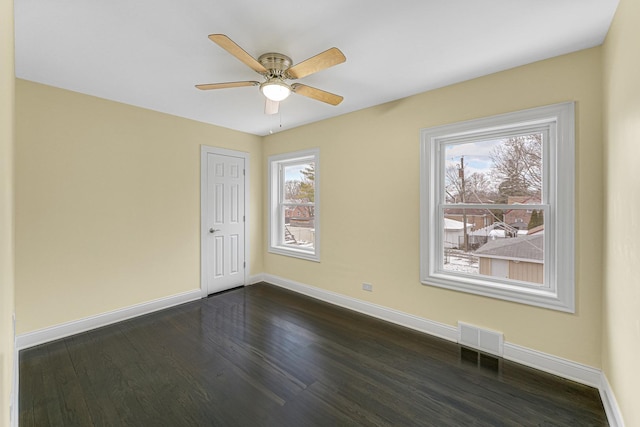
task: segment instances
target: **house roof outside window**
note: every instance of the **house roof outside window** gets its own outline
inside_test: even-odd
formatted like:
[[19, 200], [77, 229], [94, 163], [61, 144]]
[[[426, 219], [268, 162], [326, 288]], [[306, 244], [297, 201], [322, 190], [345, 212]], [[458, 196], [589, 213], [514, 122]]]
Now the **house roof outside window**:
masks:
[[488, 242], [475, 251], [475, 255], [479, 257], [506, 259], [517, 261], [522, 261], [539, 263], [543, 263], [544, 247], [544, 234], [531, 235], [512, 238], [492, 240]]

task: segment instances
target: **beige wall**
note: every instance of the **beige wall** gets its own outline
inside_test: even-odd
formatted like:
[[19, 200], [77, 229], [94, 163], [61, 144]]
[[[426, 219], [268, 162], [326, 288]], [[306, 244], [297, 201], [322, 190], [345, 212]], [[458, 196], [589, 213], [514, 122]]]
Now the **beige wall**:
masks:
[[262, 169], [261, 138], [148, 110], [21, 80], [16, 81], [16, 304], [18, 333], [25, 333], [144, 302], [200, 288], [200, 145], [211, 145], [250, 153], [250, 178], [251, 209], [249, 216], [251, 274], [262, 271], [262, 200], [261, 195]]
[[640, 152], [640, 52], [637, 47], [640, 36], [640, 3], [636, 0], [621, 0], [615, 18], [604, 45], [603, 54], [604, 73], [605, 167], [606, 174], [604, 236], [605, 258], [603, 303], [604, 326], [603, 341], [603, 369], [613, 389], [627, 426], [640, 426], [640, 366], [638, 362], [640, 351], [640, 281], [637, 270], [640, 263], [640, 223], [637, 219], [640, 211], [640, 178], [637, 172]]
[[[265, 272], [451, 325], [463, 321], [504, 332], [507, 341], [596, 367], [601, 366], [602, 188], [602, 132], [601, 49], [588, 50], [532, 64], [265, 137], [264, 159], [274, 154], [319, 146], [322, 175], [321, 262], [317, 263], [266, 253], [264, 261]], [[577, 313], [570, 314], [421, 285], [419, 281], [419, 132], [422, 128], [566, 101], [577, 101], [577, 180], [576, 267]], [[360, 290], [363, 282], [372, 283], [374, 291], [370, 293]], [[356, 224], [369, 233], [353, 235]]]
[[0, 0], [0, 426], [10, 426], [10, 397], [13, 380], [14, 346], [13, 326], [12, 318], [14, 310], [14, 285], [13, 262], [14, 255], [13, 238], [13, 165], [14, 131], [14, 45], [13, 22], [13, 0]]

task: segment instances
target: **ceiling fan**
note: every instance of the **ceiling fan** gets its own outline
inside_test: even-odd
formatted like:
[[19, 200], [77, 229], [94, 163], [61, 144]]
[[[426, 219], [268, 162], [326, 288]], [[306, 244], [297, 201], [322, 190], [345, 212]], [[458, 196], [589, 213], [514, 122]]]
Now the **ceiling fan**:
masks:
[[291, 92], [333, 105], [339, 105], [344, 97], [299, 83], [289, 84], [285, 81], [302, 78], [346, 61], [346, 57], [339, 49], [334, 47], [292, 66], [292, 60], [286, 55], [272, 52], [263, 54], [256, 60], [228, 37], [223, 34], [212, 34], [207, 37], [265, 78], [264, 82], [252, 81], [243, 81], [195, 85], [199, 90], [207, 90], [251, 86], [259, 86], [266, 99], [265, 114], [274, 114], [278, 112], [279, 102], [287, 98]]

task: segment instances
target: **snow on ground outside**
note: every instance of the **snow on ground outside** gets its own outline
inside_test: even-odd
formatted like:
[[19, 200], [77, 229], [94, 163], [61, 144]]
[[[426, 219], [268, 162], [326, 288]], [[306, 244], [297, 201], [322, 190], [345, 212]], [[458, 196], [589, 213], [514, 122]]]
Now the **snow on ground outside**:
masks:
[[478, 257], [471, 257], [470, 254], [465, 254], [460, 251], [460, 256], [456, 256], [456, 251], [450, 251], [445, 257], [444, 270], [460, 272], [472, 274], [479, 274]]

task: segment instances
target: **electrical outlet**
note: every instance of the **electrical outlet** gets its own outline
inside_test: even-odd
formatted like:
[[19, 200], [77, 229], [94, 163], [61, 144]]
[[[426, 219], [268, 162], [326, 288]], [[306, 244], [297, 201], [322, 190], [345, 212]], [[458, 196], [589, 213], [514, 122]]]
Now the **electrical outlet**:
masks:
[[363, 283], [362, 285], [362, 289], [365, 291], [372, 292], [373, 290], [373, 285], [368, 283]]

